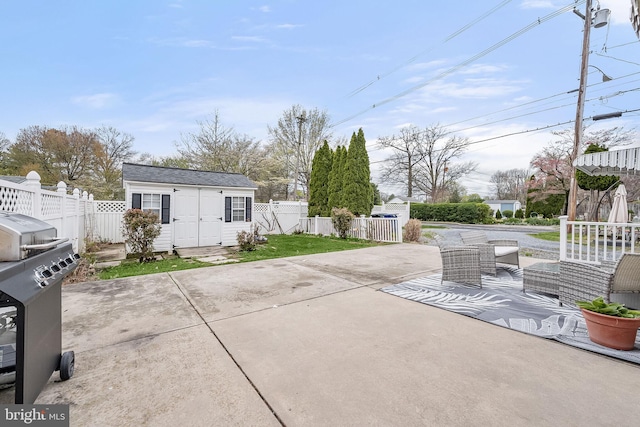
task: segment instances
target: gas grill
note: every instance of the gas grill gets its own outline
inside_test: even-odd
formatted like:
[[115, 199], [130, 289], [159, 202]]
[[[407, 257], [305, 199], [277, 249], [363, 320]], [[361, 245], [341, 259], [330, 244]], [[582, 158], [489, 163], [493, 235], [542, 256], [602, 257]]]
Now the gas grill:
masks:
[[74, 353], [70, 351], [61, 354], [62, 327], [61, 284], [64, 278], [75, 269], [80, 258], [67, 239], [56, 238], [56, 229], [43, 221], [21, 214], [0, 211], [0, 376], [0, 384], [10, 382], [15, 374], [15, 404], [33, 403], [54, 371], [60, 371], [61, 380], [68, 380], [74, 373]]

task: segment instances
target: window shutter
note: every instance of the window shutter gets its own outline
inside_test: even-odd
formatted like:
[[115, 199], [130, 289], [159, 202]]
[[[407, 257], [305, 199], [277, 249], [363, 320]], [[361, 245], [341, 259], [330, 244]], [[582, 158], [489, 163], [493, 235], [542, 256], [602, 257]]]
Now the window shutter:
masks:
[[252, 210], [252, 199], [251, 197], [247, 197], [245, 200], [246, 204], [245, 211], [245, 221], [247, 222], [251, 222]]
[[132, 196], [132, 209], [141, 209], [141, 203], [142, 197], [141, 199], [142, 194], [140, 193], [133, 193]]
[[161, 216], [161, 223], [164, 224], [169, 224], [170, 222], [170, 195], [162, 195]]
[[232, 218], [232, 210], [231, 197], [225, 197], [225, 222], [231, 222]]

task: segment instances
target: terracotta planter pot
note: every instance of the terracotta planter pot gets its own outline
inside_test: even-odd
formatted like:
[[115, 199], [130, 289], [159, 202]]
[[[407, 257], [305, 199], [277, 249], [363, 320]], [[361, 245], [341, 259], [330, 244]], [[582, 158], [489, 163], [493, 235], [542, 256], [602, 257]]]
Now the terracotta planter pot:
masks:
[[595, 343], [611, 348], [621, 350], [633, 350], [635, 344], [638, 328], [640, 328], [640, 318], [624, 318], [606, 315], [583, 309], [581, 309], [583, 316], [585, 319], [590, 340]]

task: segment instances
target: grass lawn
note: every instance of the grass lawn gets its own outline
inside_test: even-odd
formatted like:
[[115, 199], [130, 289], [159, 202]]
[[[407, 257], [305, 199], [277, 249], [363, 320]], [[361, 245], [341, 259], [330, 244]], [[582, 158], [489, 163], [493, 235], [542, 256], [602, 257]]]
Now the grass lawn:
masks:
[[[268, 243], [257, 245], [256, 250], [245, 252], [237, 252], [230, 254], [227, 258], [245, 262], [311, 254], [332, 252], [376, 246], [383, 243], [374, 243], [365, 240], [349, 239], [340, 239], [336, 237], [324, 237], [305, 234], [299, 235], [268, 235]], [[184, 259], [173, 256], [168, 258], [147, 263], [140, 263], [135, 260], [124, 261], [121, 265], [104, 269], [98, 273], [98, 277], [102, 280], [173, 271], [212, 266], [213, 264], [198, 261], [194, 259]]]
[[542, 232], [533, 234], [529, 234], [533, 237], [548, 241], [559, 242], [560, 240], [560, 232], [558, 231], [552, 231], [548, 232]]
[[335, 237], [327, 237], [305, 234], [298, 235], [269, 235], [267, 243], [258, 245], [256, 250], [247, 252], [237, 252], [237, 259], [244, 262], [286, 257], [339, 251], [362, 248], [380, 245], [380, 243], [374, 243], [365, 240], [351, 239], [342, 239]]
[[98, 275], [99, 279], [104, 280], [126, 277], [150, 274], [164, 272], [176, 271], [209, 266], [213, 264], [198, 261], [193, 259], [183, 259], [176, 256], [169, 258], [146, 263], [140, 263], [136, 260], [127, 260], [122, 262], [119, 266], [109, 267], [99, 272]]

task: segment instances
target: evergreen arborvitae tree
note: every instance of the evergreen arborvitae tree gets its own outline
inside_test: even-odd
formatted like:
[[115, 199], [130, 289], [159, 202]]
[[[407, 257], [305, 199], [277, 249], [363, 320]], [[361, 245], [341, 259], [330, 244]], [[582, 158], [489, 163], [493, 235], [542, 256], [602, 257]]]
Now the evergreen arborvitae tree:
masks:
[[342, 205], [348, 209], [355, 215], [370, 215], [373, 205], [373, 192], [370, 183], [370, 171], [369, 158], [366, 149], [366, 141], [361, 127], [356, 135], [354, 131], [348, 150], [344, 171], [342, 198], [341, 197]]
[[324, 217], [329, 217], [331, 212], [328, 202], [329, 194], [329, 177], [332, 167], [332, 163], [333, 153], [326, 140], [321, 148], [315, 152], [312, 164], [312, 168], [310, 177], [309, 190], [308, 213], [309, 217], [313, 217], [317, 215]]
[[345, 147], [338, 146], [333, 156], [332, 168], [329, 177], [329, 184], [328, 205], [329, 209], [342, 207], [341, 200], [344, 164], [346, 160], [347, 153]]

